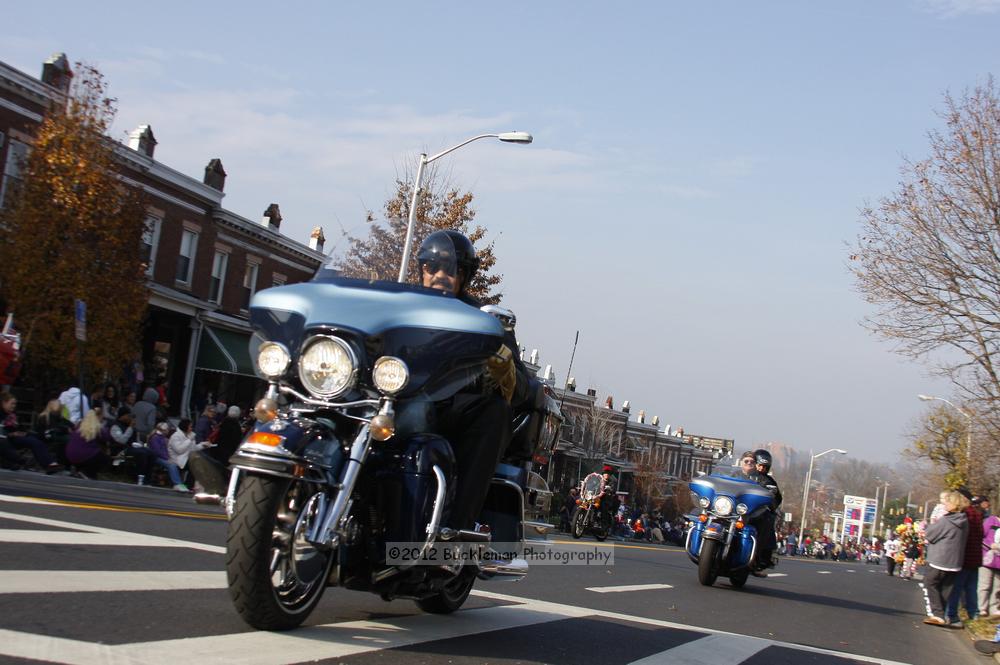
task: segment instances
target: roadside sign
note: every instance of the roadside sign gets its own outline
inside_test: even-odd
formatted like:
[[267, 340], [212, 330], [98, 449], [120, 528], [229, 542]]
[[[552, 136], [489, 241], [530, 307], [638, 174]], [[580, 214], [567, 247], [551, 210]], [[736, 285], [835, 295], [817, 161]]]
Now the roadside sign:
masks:
[[86, 305], [84, 301], [77, 299], [75, 302], [75, 335], [76, 339], [82, 342], [86, 342]]
[[784, 521], [787, 522], [791, 522], [792, 520], [792, 513], [788, 512], [784, 512]]

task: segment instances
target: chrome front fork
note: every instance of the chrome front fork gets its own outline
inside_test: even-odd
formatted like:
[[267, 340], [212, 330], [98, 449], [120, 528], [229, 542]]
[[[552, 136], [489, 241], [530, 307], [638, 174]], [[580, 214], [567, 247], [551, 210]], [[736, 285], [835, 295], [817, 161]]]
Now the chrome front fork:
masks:
[[350, 500], [362, 467], [371, 448], [371, 440], [369, 436], [369, 427], [366, 423], [361, 429], [352, 444], [349, 458], [345, 465], [339, 489], [333, 503], [325, 510], [320, 511], [321, 518], [316, 521], [316, 525], [305, 538], [315, 546], [322, 548], [332, 548], [337, 546], [342, 519], [347, 515], [350, 505]]

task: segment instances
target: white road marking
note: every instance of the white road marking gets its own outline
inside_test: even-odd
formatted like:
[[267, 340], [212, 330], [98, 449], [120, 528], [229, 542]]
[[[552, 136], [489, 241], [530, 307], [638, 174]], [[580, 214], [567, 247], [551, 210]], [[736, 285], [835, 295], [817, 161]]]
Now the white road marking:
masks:
[[[226, 549], [223, 547], [194, 542], [92, 526], [76, 523], [0, 511], [0, 518], [63, 529], [63, 531], [0, 529], [0, 542], [17, 543], [120, 546], [177, 547], [192, 549], [214, 553], [225, 553]], [[29, 502], [18, 498], [0, 495], [0, 501]]]
[[817, 574], [831, 574], [831, 571], [817, 571]]
[[227, 588], [226, 574], [223, 570], [213, 571], [90, 571], [68, 570], [1, 570], [0, 575], [0, 588], [3, 594], [14, 593], [118, 592], [127, 591], [158, 591]]
[[846, 572], [849, 573], [855, 573], [856, 571], [852, 569], [847, 569]]
[[587, 587], [586, 590], [599, 593], [607, 593], [663, 589], [670, 589], [674, 586], [667, 584], [638, 584], [636, 585], [608, 586], [604, 587]]
[[729, 665], [742, 662], [773, 644], [770, 640], [743, 636], [736, 637], [727, 635], [709, 635], [633, 662], [629, 665]]
[[769, 578], [784, 577], [789, 576], [785, 573], [769, 573], [768, 576]]

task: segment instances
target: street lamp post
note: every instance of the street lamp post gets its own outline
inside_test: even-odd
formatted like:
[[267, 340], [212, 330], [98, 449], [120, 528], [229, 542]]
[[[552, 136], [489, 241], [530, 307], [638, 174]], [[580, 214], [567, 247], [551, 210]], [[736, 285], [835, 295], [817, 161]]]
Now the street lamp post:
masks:
[[809, 489], [810, 487], [814, 461], [820, 457], [829, 453], [834, 452], [841, 454], [847, 454], [847, 451], [840, 449], [829, 449], [813, 456], [810, 451], [811, 457], [804, 488], [802, 508], [802, 514], [800, 522], [800, 529], [798, 541], [798, 547], [801, 548], [804, 536], [804, 532], [806, 521], [807, 506]]
[[420, 194], [424, 167], [428, 164], [476, 140], [487, 138], [496, 138], [503, 142], [529, 144], [534, 140], [530, 133], [515, 131], [511, 132], [486, 134], [475, 136], [429, 157], [425, 153], [421, 153], [414, 184], [409, 210], [407, 230], [404, 245], [402, 260], [397, 281], [402, 283], [406, 280], [416, 218], [417, 203]]
[[966, 409], [957, 406], [947, 399], [928, 395], [920, 394], [916, 396], [923, 401], [941, 401], [947, 404], [966, 417], [967, 421], [966, 482], [970, 482], [971, 466], [972, 421], [973, 417], [971, 412]]

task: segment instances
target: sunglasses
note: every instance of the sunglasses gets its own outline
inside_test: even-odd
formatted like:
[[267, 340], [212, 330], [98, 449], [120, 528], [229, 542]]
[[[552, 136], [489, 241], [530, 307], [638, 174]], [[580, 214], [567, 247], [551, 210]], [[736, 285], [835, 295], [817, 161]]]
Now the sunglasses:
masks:
[[453, 272], [451, 262], [436, 260], [428, 260], [421, 264], [423, 270], [427, 273], [432, 275], [442, 270], [449, 274]]
[[740, 462], [744, 465], [752, 465], [754, 464], [754, 460], [750, 459], [745, 459]]

